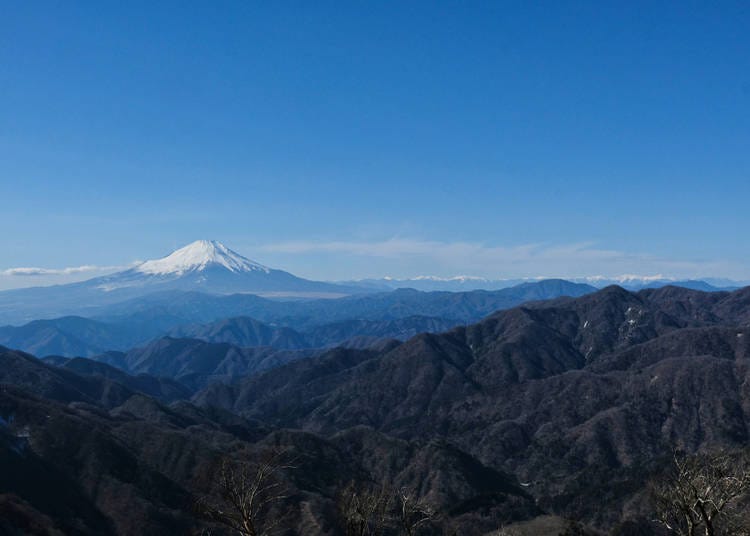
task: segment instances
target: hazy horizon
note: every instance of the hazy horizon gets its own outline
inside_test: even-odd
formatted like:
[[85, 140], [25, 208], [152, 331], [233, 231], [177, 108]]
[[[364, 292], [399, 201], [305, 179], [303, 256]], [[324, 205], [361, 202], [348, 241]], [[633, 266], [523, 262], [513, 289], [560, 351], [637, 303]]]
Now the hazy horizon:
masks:
[[[339, 282], [376, 280], [408, 280], [431, 279], [438, 281], [447, 281], [461, 279], [494, 282], [508, 281], [512, 282], [551, 279], [564, 279], [591, 283], [634, 280], [655, 281], [705, 280], [730, 284], [743, 284], [747, 281], [708, 274], [702, 277], [679, 277], [662, 273], [643, 273], [623, 272], [614, 274], [590, 273], [548, 274], [523, 274], [511, 276], [497, 275], [480, 275], [456, 273], [447, 275], [437, 275], [433, 273], [413, 273], [406, 275], [377, 274], [361, 277], [328, 278], [323, 273], [321, 277], [311, 277], [306, 274], [294, 273], [299, 276], [322, 281]], [[0, 291], [38, 286], [47, 286], [85, 281], [97, 277], [111, 274], [137, 267], [148, 259], [144, 259], [113, 266], [82, 265], [62, 268], [32, 267], [15, 267], [0, 271]], [[282, 266], [270, 265], [271, 268], [286, 269]], [[165, 257], [174, 250], [171, 250], [156, 259]], [[476, 246], [467, 244], [460, 247], [471, 248]], [[251, 261], [258, 262], [258, 258]]]

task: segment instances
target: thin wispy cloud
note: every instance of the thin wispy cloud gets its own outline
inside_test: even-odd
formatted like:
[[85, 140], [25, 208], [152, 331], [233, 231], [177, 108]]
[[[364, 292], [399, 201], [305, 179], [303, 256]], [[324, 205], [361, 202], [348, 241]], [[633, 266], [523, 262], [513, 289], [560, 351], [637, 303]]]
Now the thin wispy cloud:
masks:
[[123, 268], [120, 266], [106, 266], [82, 265], [82, 266], [59, 268], [22, 267], [11, 268], [0, 271], [0, 275], [11, 276], [60, 276], [80, 274], [87, 274], [117, 270]]
[[490, 277], [521, 277], [546, 276], [575, 277], [595, 275], [609, 276], [625, 274], [664, 274], [672, 277], [689, 278], [716, 274], [741, 275], [742, 269], [730, 262], [719, 260], [670, 259], [647, 253], [629, 252], [599, 247], [593, 241], [565, 244], [526, 244], [511, 246], [494, 246], [476, 242], [461, 241], [453, 242], [414, 239], [398, 237], [379, 241], [292, 241], [261, 246], [261, 250], [274, 254], [297, 255], [323, 254], [352, 256], [375, 259], [412, 260], [445, 274], [452, 273], [466, 273]]

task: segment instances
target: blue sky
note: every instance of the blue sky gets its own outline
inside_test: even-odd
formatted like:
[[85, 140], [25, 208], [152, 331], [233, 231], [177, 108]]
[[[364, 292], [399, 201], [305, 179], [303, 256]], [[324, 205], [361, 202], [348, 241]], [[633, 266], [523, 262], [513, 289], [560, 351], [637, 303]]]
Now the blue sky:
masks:
[[[683, 277], [721, 276], [750, 280], [750, 222], [750, 6], [744, 2], [505, 2], [2, 2], [0, 41], [0, 288], [71, 280], [157, 256], [199, 238], [213, 238], [262, 263], [318, 279], [463, 274], [494, 277], [656, 274]], [[18, 276], [18, 266], [50, 269], [46, 276]]]

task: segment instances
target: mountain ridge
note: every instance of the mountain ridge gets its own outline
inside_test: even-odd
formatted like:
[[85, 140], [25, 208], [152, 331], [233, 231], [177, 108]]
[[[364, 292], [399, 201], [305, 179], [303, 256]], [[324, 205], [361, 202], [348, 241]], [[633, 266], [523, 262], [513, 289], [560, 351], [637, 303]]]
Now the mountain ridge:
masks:
[[[591, 523], [601, 529], [613, 528], [627, 510], [646, 500], [644, 482], [675, 447], [691, 452], [717, 445], [739, 449], [750, 439], [750, 400], [745, 388], [750, 372], [750, 290], [710, 293], [674, 287], [632, 293], [614, 285], [587, 296], [527, 304], [492, 315], [478, 323], [439, 334], [421, 334], [376, 356], [353, 360], [341, 350], [283, 366], [229, 385], [212, 384], [192, 397], [197, 405], [217, 406], [276, 426], [302, 429], [326, 436], [363, 423], [386, 435], [410, 441], [438, 437], [452, 443], [490, 467], [514, 473], [545, 511]], [[603, 474], [619, 483], [608, 492], [599, 483]], [[595, 495], [606, 493], [606, 505]]]
[[[233, 365], [256, 363], [257, 349], [241, 359], [229, 344], [165, 338], [141, 353], [108, 355], [107, 359], [150, 374], [132, 377], [88, 360], [49, 359], [62, 369], [53, 369], [26, 355], [0, 350], [0, 463], [4, 471], [15, 466], [27, 468], [39, 458], [67, 478], [53, 487], [63, 490], [83, 484], [82, 509], [90, 502], [125, 534], [136, 525], [174, 531], [182, 523], [198, 523], [178, 502], [163, 499], [204, 492], [199, 475], [215, 474], [217, 455], [259, 452], [265, 446], [291, 448], [300, 460], [290, 500], [281, 505], [290, 533], [335, 535], [335, 501], [342, 484], [354, 478], [417, 489], [437, 506], [461, 534], [486, 534], [506, 523], [574, 520], [597, 530], [572, 533], [655, 534], [647, 492], [647, 480], [662, 472], [674, 447], [690, 453], [713, 447], [742, 448], [750, 441], [750, 299], [750, 289], [708, 293], [673, 286], [632, 292], [612, 285], [594, 293], [526, 303], [442, 333], [417, 335], [404, 342], [371, 349], [334, 348], [264, 371], [247, 369], [248, 377], [230, 377]], [[14, 481], [10, 491], [59, 523], [68, 519]], [[194, 392], [189, 402], [179, 399], [167, 405], [143, 393], [172, 398], [184, 395], [185, 389], [150, 375], [176, 376]], [[122, 463], [143, 475], [135, 481], [124, 479], [117, 468]], [[402, 310], [416, 290], [398, 293], [397, 310]], [[27, 439], [33, 450], [21, 458], [17, 449]], [[557, 535], [561, 530], [531, 530], [521, 534]], [[123, 490], [138, 489], [139, 501], [132, 501]], [[468, 301], [483, 306], [484, 293]], [[105, 493], [100, 491], [101, 475], [105, 475]], [[217, 368], [230, 375], [213, 375]]]
[[[525, 284], [498, 291], [474, 291], [461, 293], [439, 292], [423, 292], [407, 289], [335, 299], [296, 301], [278, 301], [247, 294], [219, 296], [201, 293], [172, 291], [152, 294], [110, 306], [90, 309], [85, 317], [64, 317], [47, 320], [37, 320], [25, 325], [0, 327], [0, 343], [41, 355], [92, 356], [108, 350], [126, 350], [164, 335], [195, 337], [215, 342], [222, 340], [241, 346], [319, 347], [342, 343], [349, 338], [359, 336], [403, 339], [422, 331], [439, 331], [477, 320], [500, 309], [511, 307], [530, 300], [547, 299], [563, 295], [577, 296], [593, 291], [593, 287], [556, 280]], [[224, 340], [216, 330], [221, 330], [220, 323], [239, 316], [250, 320], [234, 322], [247, 325], [224, 326]], [[286, 327], [297, 333], [281, 333]]]

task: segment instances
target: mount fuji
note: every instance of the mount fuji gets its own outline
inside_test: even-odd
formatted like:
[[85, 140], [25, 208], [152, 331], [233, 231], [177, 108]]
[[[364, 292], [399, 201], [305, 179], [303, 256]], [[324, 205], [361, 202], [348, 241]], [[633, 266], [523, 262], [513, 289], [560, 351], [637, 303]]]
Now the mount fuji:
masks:
[[281, 270], [270, 268], [251, 260], [228, 248], [222, 243], [212, 240], [198, 240], [159, 259], [146, 261], [128, 270], [86, 281], [87, 286], [106, 292], [138, 288], [144, 288], [150, 291], [175, 290], [198, 291], [216, 294], [248, 293], [268, 296], [291, 297], [317, 297], [340, 296], [363, 290], [352, 286], [345, 286], [303, 279]]
[[18, 323], [33, 319], [80, 313], [84, 309], [110, 304], [159, 292], [172, 291], [187, 291], [211, 294], [254, 294], [267, 297], [286, 298], [334, 298], [369, 291], [362, 287], [306, 280], [282, 270], [270, 268], [249, 259], [214, 240], [198, 240], [162, 258], [143, 262], [127, 270], [81, 282], [54, 286], [17, 289], [0, 292], [0, 323]]

